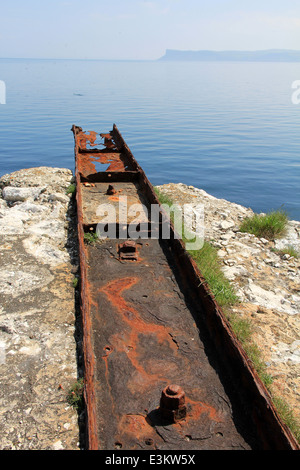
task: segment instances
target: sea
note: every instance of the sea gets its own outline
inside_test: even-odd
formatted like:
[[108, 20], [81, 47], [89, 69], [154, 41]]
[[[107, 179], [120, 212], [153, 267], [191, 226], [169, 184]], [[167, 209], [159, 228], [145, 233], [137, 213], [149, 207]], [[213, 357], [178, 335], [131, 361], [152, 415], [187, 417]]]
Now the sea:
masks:
[[291, 219], [300, 221], [300, 105], [295, 98], [295, 82], [300, 81], [300, 63], [127, 61], [14, 59], [0, 59], [0, 176], [20, 169], [41, 166], [62, 167], [74, 170], [74, 143], [71, 128], [74, 123], [87, 131], [108, 132], [116, 124], [136, 159], [143, 168], [152, 184], [182, 183], [203, 189], [214, 196], [249, 207], [257, 213], [280, 209], [285, 210]]

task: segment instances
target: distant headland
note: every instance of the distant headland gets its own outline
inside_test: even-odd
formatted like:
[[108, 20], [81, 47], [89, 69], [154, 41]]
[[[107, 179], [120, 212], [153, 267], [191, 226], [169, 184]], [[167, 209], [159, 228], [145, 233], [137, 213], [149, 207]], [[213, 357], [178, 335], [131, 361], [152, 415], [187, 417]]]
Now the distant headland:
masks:
[[300, 51], [292, 50], [283, 50], [277, 49], [254, 51], [212, 51], [208, 50], [190, 51], [186, 51], [167, 49], [165, 55], [157, 60], [166, 61], [240, 61], [249, 62], [253, 61], [258, 62], [300, 62]]

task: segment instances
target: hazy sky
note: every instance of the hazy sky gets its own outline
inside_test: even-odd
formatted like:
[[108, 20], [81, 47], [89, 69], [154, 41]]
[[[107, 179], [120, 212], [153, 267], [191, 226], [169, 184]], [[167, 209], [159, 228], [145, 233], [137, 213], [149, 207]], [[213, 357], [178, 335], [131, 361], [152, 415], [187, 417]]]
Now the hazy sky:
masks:
[[300, 0], [136, 0], [74, 0], [70, 1], [56, 0], [47, 1], [37, 0], [1, 0], [0, 5], [0, 57], [23, 58], [73, 58], [108, 59], [156, 59], [164, 55], [166, 49], [195, 50], [207, 49], [214, 50], [251, 50], [276, 48], [287, 49], [300, 49]]

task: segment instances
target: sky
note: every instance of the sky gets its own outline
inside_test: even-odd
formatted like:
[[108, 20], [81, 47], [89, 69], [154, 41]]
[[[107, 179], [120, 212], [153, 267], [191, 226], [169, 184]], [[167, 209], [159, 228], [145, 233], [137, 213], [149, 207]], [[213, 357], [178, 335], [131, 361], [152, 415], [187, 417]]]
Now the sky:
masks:
[[137, 60], [156, 60], [165, 54], [166, 49], [191, 50], [243, 50], [288, 49], [300, 50], [300, 0], [146, 0], [74, 0], [70, 1], [56, 0], [47, 1], [35, 0], [0, 0], [0, 58], [47, 58]]

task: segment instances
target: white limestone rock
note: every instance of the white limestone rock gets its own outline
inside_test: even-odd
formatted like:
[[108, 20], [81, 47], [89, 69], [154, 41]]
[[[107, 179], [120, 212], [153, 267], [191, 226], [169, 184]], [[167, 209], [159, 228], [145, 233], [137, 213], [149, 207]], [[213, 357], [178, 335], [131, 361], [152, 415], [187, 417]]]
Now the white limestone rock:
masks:
[[8, 202], [13, 202], [24, 201], [30, 198], [34, 199], [34, 200], [38, 198], [39, 196], [45, 189], [44, 187], [23, 187], [19, 188], [19, 187], [8, 186], [3, 189], [2, 194], [3, 199], [7, 201]]

